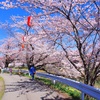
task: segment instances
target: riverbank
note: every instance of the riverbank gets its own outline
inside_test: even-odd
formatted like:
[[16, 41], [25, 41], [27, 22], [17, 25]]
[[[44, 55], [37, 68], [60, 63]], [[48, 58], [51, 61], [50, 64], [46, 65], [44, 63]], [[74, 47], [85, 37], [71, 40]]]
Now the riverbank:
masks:
[[0, 77], [0, 100], [1, 100], [4, 94], [4, 81], [2, 77]]

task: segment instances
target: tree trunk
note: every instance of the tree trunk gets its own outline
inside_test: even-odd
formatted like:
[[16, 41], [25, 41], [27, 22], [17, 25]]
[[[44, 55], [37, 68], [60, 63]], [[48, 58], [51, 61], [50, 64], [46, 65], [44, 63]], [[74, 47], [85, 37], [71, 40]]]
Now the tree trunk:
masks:
[[8, 68], [9, 63], [6, 61], [5, 64], [5, 68]]

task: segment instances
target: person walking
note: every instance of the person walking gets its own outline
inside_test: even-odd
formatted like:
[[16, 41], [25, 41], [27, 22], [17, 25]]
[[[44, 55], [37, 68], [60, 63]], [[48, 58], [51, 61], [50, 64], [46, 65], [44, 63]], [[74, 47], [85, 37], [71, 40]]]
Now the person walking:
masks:
[[12, 75], [12, 68], [9, 68], [10, 75]]
[[30, 67], [29, 72], [32, 78], [32, 80], [34, 80], [34, 76], [36, 72], [36, 67], [35, 69], [34, 65], [30, 65]]
[[0, 74], [1, 72], [1, 66], [0, 68]]

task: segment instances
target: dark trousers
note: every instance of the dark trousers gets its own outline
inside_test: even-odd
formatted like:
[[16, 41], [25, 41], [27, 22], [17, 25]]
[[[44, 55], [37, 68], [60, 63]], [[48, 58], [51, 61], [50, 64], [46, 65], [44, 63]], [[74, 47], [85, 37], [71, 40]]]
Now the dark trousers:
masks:
[[32, 80], [34, 79], [34, 74], [31, 74]]

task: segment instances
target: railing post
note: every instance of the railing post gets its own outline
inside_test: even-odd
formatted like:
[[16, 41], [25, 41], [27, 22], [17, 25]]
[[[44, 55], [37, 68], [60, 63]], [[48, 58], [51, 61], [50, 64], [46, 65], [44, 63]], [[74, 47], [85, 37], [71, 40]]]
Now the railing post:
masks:
[[82, 91], [81, 96], [81, 100], [84, 100], [84, 93]]
[[56, 82], [56, 80], [53, 80], [53, 84], [57, 83]]

